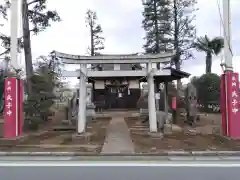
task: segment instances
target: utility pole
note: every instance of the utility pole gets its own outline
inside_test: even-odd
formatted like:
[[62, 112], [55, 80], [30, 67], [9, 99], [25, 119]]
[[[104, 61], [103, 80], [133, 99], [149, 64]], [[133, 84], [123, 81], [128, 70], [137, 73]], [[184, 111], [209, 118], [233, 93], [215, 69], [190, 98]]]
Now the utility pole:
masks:
[[18, 58], [18, 27], [19, 9], [18, 5], [20, 0], [12, 0], [11, 3], [11, 25], [10, 23], [11, 29], [10, 28], [11, 36], [11, 41], [10, 54], [11, 58], [10, 62], [11, 70], [13, 67], [13, 70], [17, 70], [19, 69]]
[[233, 65], [232, 60], [233, 56], [232, 49], [231, 24], [231, 15], [230, 0], [222, 0], [223, 6], [223, 21], [224, 43], [224, 50], [225, 68], [224, 73], [221, 80], [221, 87], [223, 87], [221, 90], [222, 97], [221, 102], [223, 108], [222, 109], [222, 125], [223, 131], [222, 131], [225, 136], [228, 136], [234, 139], [240, 139], [239, 122], [240, 115], [239, 108], [239, 74], [233, 71]]
[[223, 6], [223, 24], [224, 42], [224, 60], [225, 58], [224, 64], [225, 68], [224, 72], [225, 76], [225, 99], [225, 107], [226, 107], [225, 111], [226, 125], [226, 131], [228, 136], [230, 134], [229, 129], [230, 123], [232, 120], [229, 115], [231, 110], [231, 109], [228, 104], [228, 101], [231, 99], [228, 86], [227, 85], [229, 80], [231, 79], [228, 79], [226, 74], [233, 71], [232, 64], [232, 50], [231, 35], [230, 12], [230, 0], [222, 0]]
[[230, 0], [222, 0], [223, 6], [223, 24], [224, 42], [224, 49], [225, 67], [225, 71], [233, 71], [232, 58], [233, 54], [232, 53], [232, 48], [231, 25], [231, 15]]
[[21, 0], [12, 0], [11, 3], [11, 9], [10, 34], [10, 57], [11, 55], [10, 63], [10, 67], [13, 72], [16, 73], [16, 77], [8, 77], [5, 79], [4, 90], [5, 101], [4, 104], [4, 138], [8, 139], [15, 138], [22, 135], [23, 131], [23, 81], [19, 79], [18, 74], [19, 68], [20, 70], [18, 59], [18, 34], [19, 30], [18, 25], [19, 16], [20, 10], [19, 12], [19, 7]]

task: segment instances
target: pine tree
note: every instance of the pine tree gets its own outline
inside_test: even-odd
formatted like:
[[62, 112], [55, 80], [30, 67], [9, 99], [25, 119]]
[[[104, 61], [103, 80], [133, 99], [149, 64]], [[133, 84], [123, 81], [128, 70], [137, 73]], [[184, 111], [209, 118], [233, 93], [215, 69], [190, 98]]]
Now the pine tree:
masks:
[[90, 30], [90, 35], [91, 41], [89, 51], [90, 49], [90, 55], [93, 56], [94, 56], [99, 53], [99, 50], [103, 50], [104, 48], [104, 37], [101, 36], [102, 32], [103, 34], [102, 28], [100, 24], [97, 24], [97, 20], [98, 20], [96, 12], [92, 11], [93, 10], [88, 10], [86, 14], [86, 23]]
[[[96, 12], [92, 11], [93, 10], [88, 10], [86, 13], [86, 24], [88, 28], [89, 26], [90, 34], [90, 47], [88, 49], [90, 53], [88, 53], [92, 56], [96, 56], [95, 55], [99, 54], [99, 51], [104, 49], [104, 41], [105, 39], [101, 35], [103, 32], [101, 25], [97, 23], [97, 19], [98, 20]], [[93, 70], [94, 68], [101, 69], [101, 65], [99, 64], [92, 66]]]
[[[196, 32], [195, 27], [192, 23], [195, 17], [194, 13], [196, 10], [195, 5], [197, 0], [146, 0], [146, 3], [144, 3], [144, 15], [143, 26], [147, 34], [146, 38], [146, 43], [144, 47], [147, 53], [152, 53], [165, 52], [169, 50], [175, 50], [177, 54], [173, 58], [172, 63], [177, 68], [175, 69], [180, 70], [182, 61], [193, 57], [192, 51], [192, 45], [195, 39]], [[179, 79], [177, 82], [177, 90], [179, 91], [181, 87], [181, 83]]]
[[27, 116], [25, 114], [25, 121], [27, 128], [35, 129], [36, 128], [42, 123], [49, 120], [49, 116], [53, 115], [52, 114], [51, 108], [54, 103], [54, 101], [56, 98], [54, 91], [56, 87], [57, 89], [61, 84], [60, 80], [61, 74], [60, 64], [58, 60], [51, 55], [47, 56], [40, 56], [36, 65], [35, 73], [34, 74], [31, 78], [32, 86], [32, 91], [33, 93], [29, 96], [27, 101], [25, 101], [25, 105], [24, 107], [27, 112], [31, 112], [32, 113]]
[[[197, 0], [172, 0], [172, 25], [173, 47], [176, 53], [175, 57], [173, 58], [172, 62], [175, 66], [177, 70], [181, 70], [181, 65], [183, 60], [189, 60], [193, 58], [192, 49], [192, 45], [195, 39], [196, 35], [196, 29], [194, 25], [193, 26], [193, 21], [195, 18], [195, 14], [193, 13], [197, 10], [195, 7]], [[180, 93], [181, 87], [181, 81], [177, 79], [177, 87], [178, 93]], [[173, 123], [176, 123], [177, 117], [177, 111], [173, 111]]]
[[176, 51], [176, 55], [173, 59], [173, 64], [175, 65], [176, 69], [180, 70], [182, 61], [193, 57], [191, 49], [192, 49], [192, 44], [195, 39], [196, 34], [196, 30], [193, 24], [193, 20], [196, 18], [194, 13], [197, 9], [195, 8], [196, 0], [146, 0], [144, 4], [144, 10], [143, 14], [144, 18], [143, 23], [143, 27], [146, 32], [146, 38], [145, 36], [146, 43], [144, 46], [145, 51], [148, 53], [156, 53], [169, 51], [174, 50]]
[[[195, 14], [193, 13], [197, 10], [195, 7], [197, 0], [172, 0], [171, 6], [172, 8], [172, 17], [173, 23], [172, 29], [173, 45], [175, 52], [176, 50], [176, 55], [173, 59], [173, 63], [178, 71], [179, 69], [180, 71], [181, 67], [182, 61], [185, 60], [193, 58], [192, 49], [192, 45], [195, 39], [196, 35], [196, 29], [194, 25], [193, 26], [193, 21], [195, 18]], [[181, 87], [180, 81], [178, 81], [177, 84], [178, 91]]]
[[[165, 0], [147, 0], [143, 3], [144, 9], [143, 14], [144, 18], [142, 22], [144, 30], [146, 31], [146, 38], [145, 36], [146, 43], [144, 47], [146, 53], [157, 53], [166, 52], [172, 49], [171, 42], [171, 15], [170, 2]], [[160, 82], [155, 81], [155, 92], [159, 91], [158, 87]], [[160, 101], [156, 101], [156, 106], [160, 106]], [[157, 63], [157, 68], [160, 69], [160, 63]]]
[[146, 32], [146, 38], [145, 36], [146, 43], [144, 46], [146, 53], [156, 53], [165, 52], [169, 51], [172, 47], [171, 46], [171, 41], [170, 37], [171, 33], [171, 10], [169, 5], [169, 1], [163, 0], [148, 0], [145, 2], [143, 2], [144, 9], [143, 16], [144, 16], [144, 20], [142, 21], [143, 27]]

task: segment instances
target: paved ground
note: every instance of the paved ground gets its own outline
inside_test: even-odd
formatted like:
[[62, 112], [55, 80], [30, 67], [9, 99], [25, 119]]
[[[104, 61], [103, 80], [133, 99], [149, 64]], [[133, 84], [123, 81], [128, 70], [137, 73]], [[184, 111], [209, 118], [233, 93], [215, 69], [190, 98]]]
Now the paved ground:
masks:
[[146, 162], [150, 164], [155, 163], [176, 163], [174, 164], [181, 163], [193, 163], [193, 164], [214, 162], [219, 164], [226, 163], [236, 163], [240, 164], [240, 156], [195, 156], [197, 157], [191, 156], [137, 156], [133, 155], [131, 156], [127, 155], [123, 156], [119, 155], [103, 156], [75, 156], [71, 155], [67, 156], [61, 156], [57, 155], [45, 156], [38, 155], [32, 156], [34, 155], [28, 156], [23, 156], [19, 155], [21, 156], [0, 156], [0, 165], [1, 167], [1, 163], [5, 162], [12, 163], [20, 162], [24, 163], [28, 162], [33, 163], [37, 162], [50, 163], [54, 162], [59, 163], [67, 163], [71, 162], [78, 163], [76, 162], [87, 163], [106, 163], [104, 162], [113, 163], [146, 163]]
[[104, 143], [101, 153], [134, 153], [134, 146], [132, 142], [128, 128], [125, 122], [123, 117], [118, 117], [114, 116], [110, 122], [107, 128], [107, 136]]
[[179, 180], [177, 179], [192, 180], [238, 180], [240, 175], [239, 164], [226, 164], [220, 163], [221, 165], [211, 162], [206, 163], [202, 164], [197, 163], [193, 164], [183, 163], [176, 164], [176, 162], [172, 162], [171, 164], [165, 164], [151, 165], [148, 163], [143, 164], [140, 166], [128, 165], [120, 165], [104, 164], [94, 165], [92, 161], [91, 166], [84, 163], [73, 163], [69, 164], [63, 163], [57, 165], [48, 163], [48, 167], [46, 167], [46, 163], [35, 162], [35, 166], [33, 162], [25, 163], [26, 164], [19, 162], [22, 164], [16, 164], [12, 163], [12, 168], [10, 164], [1, 165], [0, 169], [1, 179], [19, 180], [19, 176], [21, 179], [30, 180], [34, 179], [37, 180], [47, 179], [56, 180], [67, 180], [65, 179], [76, 180], [82, 179], [89, 180], [102, 179], [109, 180], [107, 179], [122, 180], [126, 179], [129, 180], [137, 179], [140, 180], [160, 180]]

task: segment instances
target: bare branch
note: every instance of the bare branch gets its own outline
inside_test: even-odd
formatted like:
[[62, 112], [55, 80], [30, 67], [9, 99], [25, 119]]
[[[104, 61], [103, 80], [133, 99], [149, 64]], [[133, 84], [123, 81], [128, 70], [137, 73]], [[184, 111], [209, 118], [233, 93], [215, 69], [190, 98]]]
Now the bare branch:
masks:
[[4, 52], [0, 53], [0, 56], [7, 54], [10, 52], [10, 47], [8, 50], [7, 48]]
[[30, 2], [29, 1], [28, 6], [29, 6], [35, 3], [39, 2], [39, 0], [34, 0]]

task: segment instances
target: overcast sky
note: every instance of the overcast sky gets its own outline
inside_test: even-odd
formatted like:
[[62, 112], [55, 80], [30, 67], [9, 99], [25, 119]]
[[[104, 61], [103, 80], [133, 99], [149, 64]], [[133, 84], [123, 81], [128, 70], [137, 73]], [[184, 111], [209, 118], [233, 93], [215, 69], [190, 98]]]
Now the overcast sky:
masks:
[[[141, 52], [143, 51], [142, 46], [144, 43], [143, 38], [145, 33], [141, 26], [141, 22], [143, 18], [141, 13], [143, 9], [141, 2], [141, 0], [89, 0], [85, 1], [79, 0], [69, 0], [65, 1], [61, 0], [48, 0], [48, 9], [57, 10], [62, 18], [62, 22], [55, 23], [48, 29], [37, 36], [32, 36], [32, 47], [33, 57], [35, 58], [41, 55], [46, 55], [53, 50], [61, 51], [65, 53], [80, 54], [86, 54], [87, 48], [89, 44], [89, 31], [86, 27], [85, 22], [85, 14], [87, 9], [91, 9], [96, 11], [98, 16], [99, 22], [102, 26], [106, 40], [104, 53], [128, 53]], [[197, 29], [197, 35], [203, 37], [206, 33], [209, 37], [220, 36], [220, 20], [217, 5], [217, 0], [199, 0], [198, 6], [200, 10], [196, 13], [197, 17], [195, 22]], [[234, 59], [235, 70], [240, 72], [240, 66], [237, 67], [240, 53], [240, 47], [239, 43], [240, 39], [239, 27], [238, 22], [240, 18], [240, 13], [239, 9], [240, 5], [240, 0], [231, 0], [232, 10], [232, 31]], [[196, 58], [195, 60], [183, 62], [183, 70], [187, 71], [193, 75], [201, 75], [205, 69], [205, 53], [195, 53]], [[221, 73], [220, 62], [220, 57], [214, 58], [212, 71], [215, 73]], [[9, 26], [5, 24], [5, 27], [1, 27], [1, 32], [9, 32]]]

